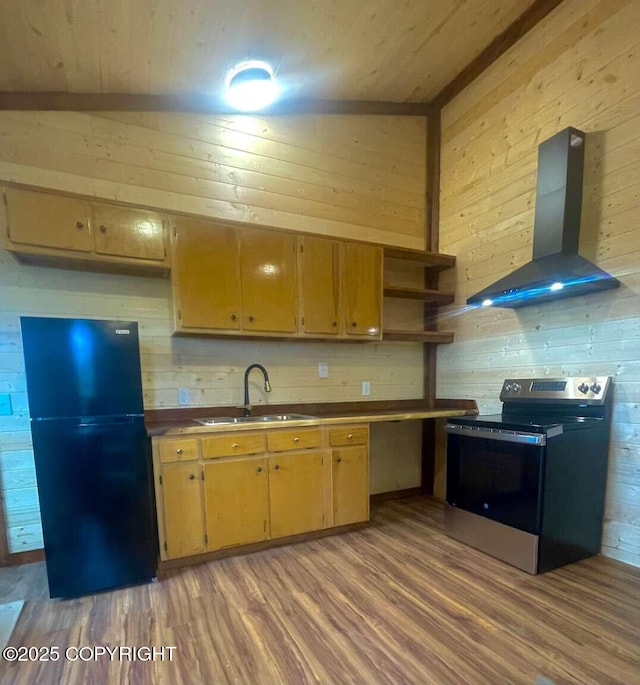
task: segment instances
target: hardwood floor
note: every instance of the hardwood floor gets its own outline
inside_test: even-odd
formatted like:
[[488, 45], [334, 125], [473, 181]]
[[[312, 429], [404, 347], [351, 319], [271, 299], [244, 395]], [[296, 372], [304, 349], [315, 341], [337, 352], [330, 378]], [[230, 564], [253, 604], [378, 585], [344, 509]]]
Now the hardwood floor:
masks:
[[[427, 498], [416, 497], [375, 506], [371, 525], [363, 530], [177, 570], [162, 582], [69, 601], [46, 600], [41, 565], [22, 573], [33, 580], [10, 646], [69, 646], [175, 646], [173, 661], [109, 661], [108, 656], [88, 661], [0, 664], [0, 683], [76, 684], [133, 683], [270, 685], [316, 683], [455, 685], [604, 684], [637, 685], [640, 681], [640, 570], [599, 556], [540, 576], [530, 576], [444, 536], [441, 505]], [[7, 588], [0, 573], [0, 591]]]

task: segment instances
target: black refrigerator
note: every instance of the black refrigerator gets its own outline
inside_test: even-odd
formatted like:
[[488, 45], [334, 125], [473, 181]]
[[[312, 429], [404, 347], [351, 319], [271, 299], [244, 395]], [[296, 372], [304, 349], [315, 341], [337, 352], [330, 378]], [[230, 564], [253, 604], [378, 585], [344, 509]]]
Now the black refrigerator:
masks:
[[137, 322], [76, 319], [21, 317], [21, 324], [33, 445], [49, 587], [51, 597], [72, 597], [152, 580], [155, 576], [157, 541], [149, 448], [144, 422]]

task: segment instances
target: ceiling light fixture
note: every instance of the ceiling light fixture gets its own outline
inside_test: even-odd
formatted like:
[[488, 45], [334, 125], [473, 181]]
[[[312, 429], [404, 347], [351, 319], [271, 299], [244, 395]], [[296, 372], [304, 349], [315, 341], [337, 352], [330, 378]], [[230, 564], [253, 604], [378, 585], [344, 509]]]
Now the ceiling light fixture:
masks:
[[243, 111], [255, 111], [265, 108], [277, 98], [279, 90], [272, 67], [266, 62], [253, 60], [239, 63], [228, 72], [225, 83], [225, 97], [228, 103], [236, 109]]

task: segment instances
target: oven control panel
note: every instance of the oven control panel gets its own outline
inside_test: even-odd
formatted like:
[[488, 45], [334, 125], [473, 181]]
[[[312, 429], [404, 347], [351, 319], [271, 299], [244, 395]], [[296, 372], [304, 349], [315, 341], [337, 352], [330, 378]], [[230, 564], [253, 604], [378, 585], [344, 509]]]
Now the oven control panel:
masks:
[[521, 400], [529, 402], [537, 400], [546, 401], [597, 404], [603, 404], [608, 393], [613, 378], [606, 376], [592, 377], [537, 378], [523, 379], [506, 379], [503, 384], [500, 399], [509, 402]]

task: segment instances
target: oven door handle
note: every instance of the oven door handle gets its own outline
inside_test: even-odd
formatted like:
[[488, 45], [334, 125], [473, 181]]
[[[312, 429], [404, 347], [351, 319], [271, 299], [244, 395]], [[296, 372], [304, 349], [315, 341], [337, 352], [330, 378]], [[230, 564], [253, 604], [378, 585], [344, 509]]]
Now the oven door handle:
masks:
[[481, 438], [500, 441], [530, 445], [546, 445], [547, 437], [545, 434], [533, 433], [521, 431], [512, 431], [482, 427], [466, 426], [446, 423], [445, 427], [445, 431], [449, 434], [459, 435], [467, 437]]

